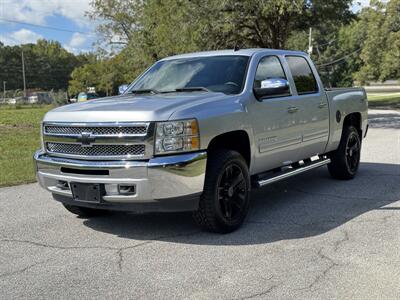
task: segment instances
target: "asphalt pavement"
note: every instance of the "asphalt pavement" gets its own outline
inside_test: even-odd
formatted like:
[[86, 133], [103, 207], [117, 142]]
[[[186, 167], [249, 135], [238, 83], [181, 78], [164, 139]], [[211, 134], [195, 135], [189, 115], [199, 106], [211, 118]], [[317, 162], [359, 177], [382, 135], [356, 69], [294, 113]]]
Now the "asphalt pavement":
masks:
[[0, 189], [0, 299], [26, 298], [69, 299], [101, 298], [143, 299], [211, 299], [400, 299], [400, 112], [387, 111], [370, 111], [370, 129], [363, 145], [362, 160], [358, 176], [352, 181], [338, 181], [330, 178], [326, 166], [253, 192], [250, 215], [242, 228], [232, 234], [220, 235], [201, 232], [193, 223], [189, 213], [137, 215], [118, 213], [91, 219], [79, 218], [69, 213], [45, 191], [35, 184]]

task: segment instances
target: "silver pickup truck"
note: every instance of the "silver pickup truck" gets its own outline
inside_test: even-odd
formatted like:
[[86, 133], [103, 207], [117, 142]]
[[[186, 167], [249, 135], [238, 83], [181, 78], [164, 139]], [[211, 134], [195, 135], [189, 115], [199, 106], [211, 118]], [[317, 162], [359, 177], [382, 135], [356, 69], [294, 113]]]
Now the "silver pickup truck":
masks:
[[246, 49], [196, 53], [169, 57], [158, 61], [133, 82], [122, 95], [62, 106], [47, 113], [42, 124], [42, 148], [34, 154], [38, 181], [46, 189], [72, 213], [88, 217], [114, 210], [141, 212], [168, 211], [193, 211], [194, 220], [204, 229], [222, 233], [231, 232], [242, 224], [249, 209], [251, 188], [257, 188], [326, 164], [333, 178], [350, 179], [355, 176], [359, 165], [362, 140], [367, 134], [367, 97], [363, 88], [325, 89], [310, 58], [302, 52], [261, 49]]

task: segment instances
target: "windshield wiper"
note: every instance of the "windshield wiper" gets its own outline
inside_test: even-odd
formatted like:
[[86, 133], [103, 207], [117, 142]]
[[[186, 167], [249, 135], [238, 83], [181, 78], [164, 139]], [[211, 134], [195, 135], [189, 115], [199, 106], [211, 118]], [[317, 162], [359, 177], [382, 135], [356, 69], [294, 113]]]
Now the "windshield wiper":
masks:
[[185, 92], [189, 92], [204, 91], [209, 92], [211, 91], [204, 87], [186, 87], [182, 88], [176, 88], [178, 89], [167, 91], [163, 91], [159, 93], [170, 93]]
[[204, 87], [185, 87], [183, 88], [178, 88], [174, 90], [177, 92], [185, 92], [204, 91], [209, 92], [211, 91]]
[[137, 94], [145, 94], [149, 93], [152, 94], [156, 94], [160, 93], [156, 90], [152, 89], [139, 89], [137, 90], [133, 90], [129, 92], [132, 93], [136, 95]]

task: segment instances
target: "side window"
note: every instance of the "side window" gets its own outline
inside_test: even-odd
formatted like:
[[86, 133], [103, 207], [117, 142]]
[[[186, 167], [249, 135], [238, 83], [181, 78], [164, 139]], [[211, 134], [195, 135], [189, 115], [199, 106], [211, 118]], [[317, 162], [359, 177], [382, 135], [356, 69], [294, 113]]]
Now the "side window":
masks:
[[285, 73], [279, 60], [278, 57], [274, 56], [268, 56], [263, 58], [262, 58], [258, 65], [255, 77], [254, 84], [254, 88], [260, 88], [261, 86], [261, 81], [268, 79], [275, 78], [287, 79], [286, 78]]
[[287, 56], [286, 58], [296, 86], [297, 91], [299, 95], [318, 92], [318, 86], [316, 80], [312, 71], [308, 63], [304, 57], [296, 56]]

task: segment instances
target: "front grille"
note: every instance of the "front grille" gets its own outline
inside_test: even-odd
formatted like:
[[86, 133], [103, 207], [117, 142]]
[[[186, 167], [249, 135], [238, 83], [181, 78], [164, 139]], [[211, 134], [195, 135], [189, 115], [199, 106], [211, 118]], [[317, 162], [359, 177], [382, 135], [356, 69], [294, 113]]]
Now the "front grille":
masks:
[[51, 122], [43, 124], [43, 140], [46, 151], [52, 156], [67, 157], [78, 159], [95, 160], [137, 159], [141, 160], [150, 159], [153, 154], [153, 147], [154, 123], [146, 122], [124, 122], [80, 123], [63, 123]]
[[147, 131], [147, 126], [139, 124], [138, 125], [126, 126], [109, 126], [105, 127], [97, 126], [72, 126], [50, 125], [45, 125], [44, 130], [45, 134], [68, 135], [79, 135], [83, 132], [89, 132], [94, 135], [106, 135], [104, 136], [111, 135], [117, 136], [124, 135], [146, 135]]
[[89, 147], [84, 147], [80, 144], [56, 143], [51, 142], [47, 142], [46, 145], [47, 150], [51, 153], [56, 153], [61, 154], [78, 156], [101, 157], [110, 157], [117, 156], [119, 157], [124, 156], [129, 158], [130, 156], [139, 157], [145, 155], [145, 145], [140, 144], [130, 145], [125, 145], [111, 144], [107, 145], [99, 144], [95, 144]]

